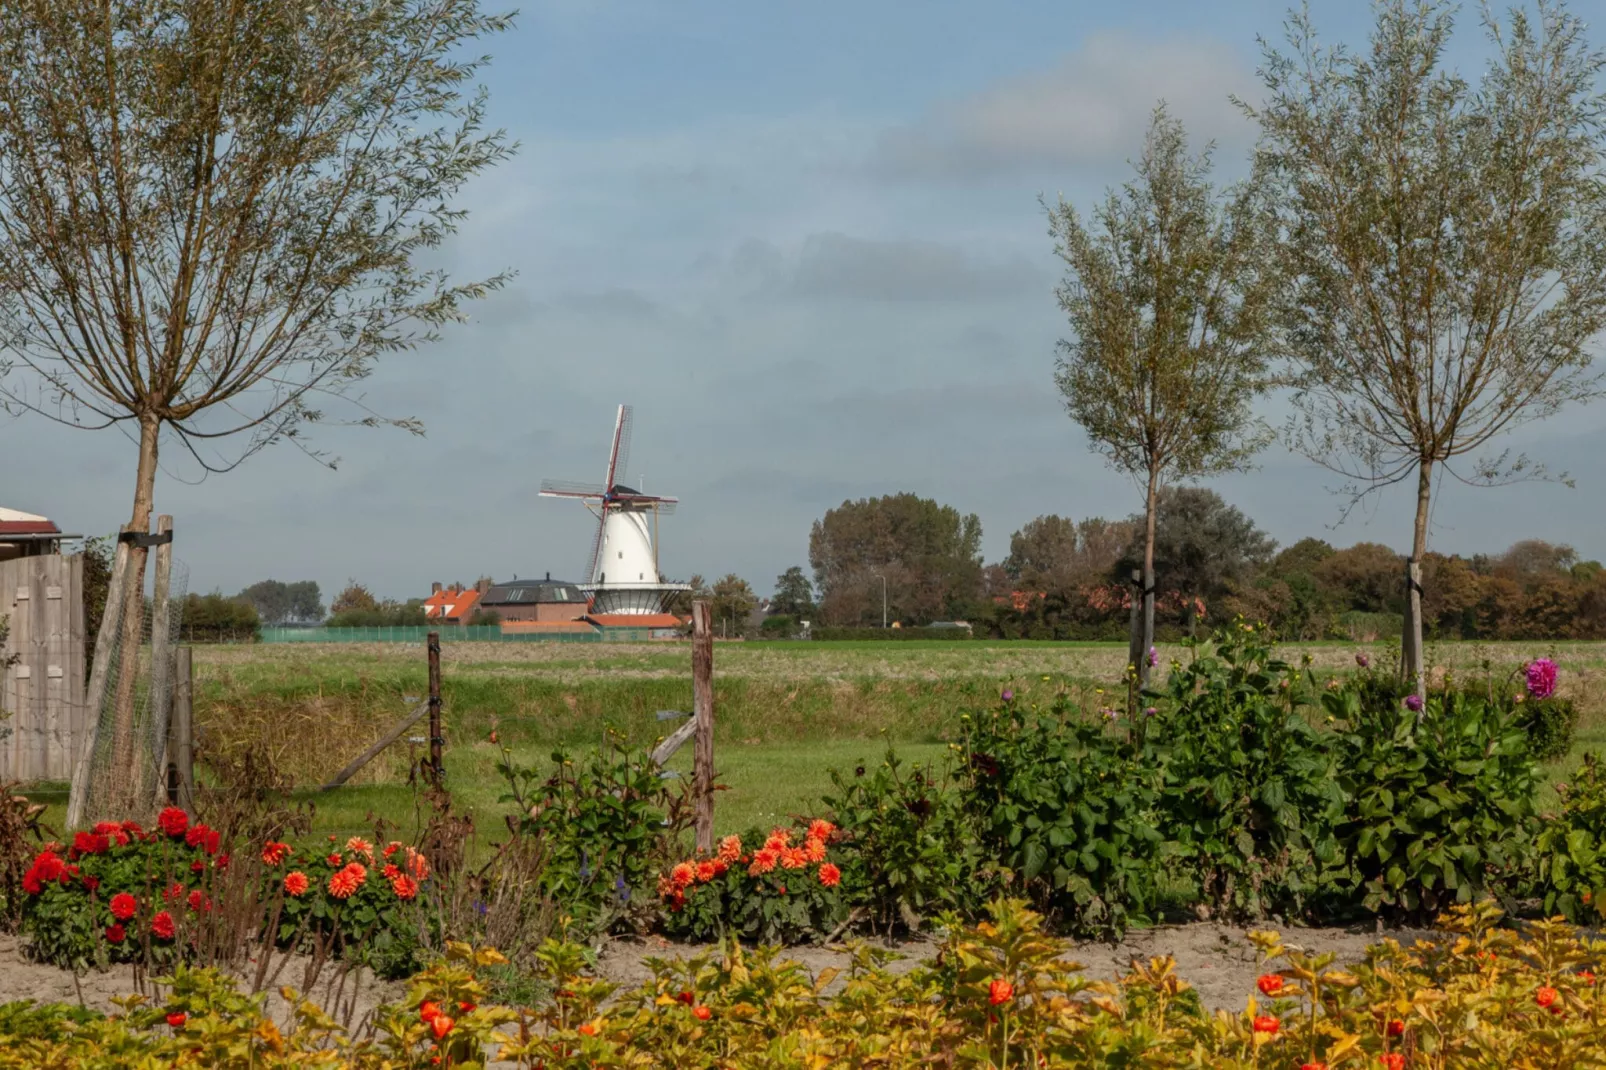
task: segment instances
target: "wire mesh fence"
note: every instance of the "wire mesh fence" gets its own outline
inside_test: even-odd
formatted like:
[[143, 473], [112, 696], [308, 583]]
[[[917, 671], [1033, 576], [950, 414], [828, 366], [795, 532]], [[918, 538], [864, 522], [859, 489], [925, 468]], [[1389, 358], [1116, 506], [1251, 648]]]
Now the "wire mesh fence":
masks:
[[[81, 823], [145, 816], [155, 808], [165, 778], [170, 704], [176, 673], [176, 650], [183, 628], [183, 613], [189, 573], [183, 562], [173, 561], [166, 604], [158, 604], [148, 592], [132, 607], [124, 606], [124, 627], [112, 630], [105, 685], [98, 710], [92, 710], [94, 747], [89, 754]], [[137, 627], [128, 628], [128, 615], [138, 615]], [[126, 636], [138, 636], [138, 644], [130, 647]]]

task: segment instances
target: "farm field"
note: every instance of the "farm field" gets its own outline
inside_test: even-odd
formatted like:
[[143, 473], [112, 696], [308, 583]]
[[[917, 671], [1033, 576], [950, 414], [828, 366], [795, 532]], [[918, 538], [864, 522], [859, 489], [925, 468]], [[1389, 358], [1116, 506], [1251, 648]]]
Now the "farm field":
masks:
[[[1121, 703], [1118, 684], [1126, 649], [1119, 644], [910, 640], [854, 643], [719, 643], [716, 647], [716, 764], [725, 788], [715, 806], [720, 833], [773, 823], [814, 808], [831, 787], [830, 772], [880, 760], [889, 742], [909, 761], [940, 760], [964, 712], [986, 708], [1006, 686], [1022, 701], [1046, 703], [1063, 693], [1088, 710]], [[316, 831], [345, 835], [372, 829], [375, 814], [408, 829], [416, 816], [407, 772], [424, 748], [400, 742], [374, 761], [341, 790], [313, 791], [395, 722], [427, 685], [423, 649], [401, 644], [197, 646], [196, 719], [203, 747], [237, 750], [257, 740], [316, 810]], [[614, 645], [445, 643], [442, 654], [448, 780], [456, 801], [493, 834], [501, 827], [503, 781], [496, 768], [505, 747], [517, 765], [547, 764], [555, 747], [583, 750], [601, 742], [609, 728], [644, 746], [674, 727], [655, 718], [658, 710], [691, 708], [688, 643]], [[1580, 703], [1581, 717], [1573, 753], [1547, 771], [1547, 782], [1565, 777], [1584, 750], [1606, 748], [1606, 643], [1432, 643], [1427, 654], [1432, 671], [1481, 676], [1487, 666], [1506, 671], [1546, 653], [1561, 665], [1560, 692]], [[1318, 674], [1352, 672], [1357, 652], [1384, 661], [1394, 645], [1332, 642], [1284, 646], [1289, 661], [1308, 655]], [[1181, 645], [1161, 648], [1161, 666], [1188, 653]], [[689, 746], [670, 765], [689, 768]], [[59, 805], [60, 797], [46, 789], [39, 798]]]

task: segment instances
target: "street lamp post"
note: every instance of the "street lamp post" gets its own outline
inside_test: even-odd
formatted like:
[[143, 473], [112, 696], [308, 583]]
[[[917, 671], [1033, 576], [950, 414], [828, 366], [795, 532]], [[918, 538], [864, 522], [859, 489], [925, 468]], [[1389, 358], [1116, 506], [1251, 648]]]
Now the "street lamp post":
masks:
[[880, 579], [882, 587], [883, 628], [884, 630], [888, 627], [887, 597], [886, 578], [884, 574], [874, 574]]

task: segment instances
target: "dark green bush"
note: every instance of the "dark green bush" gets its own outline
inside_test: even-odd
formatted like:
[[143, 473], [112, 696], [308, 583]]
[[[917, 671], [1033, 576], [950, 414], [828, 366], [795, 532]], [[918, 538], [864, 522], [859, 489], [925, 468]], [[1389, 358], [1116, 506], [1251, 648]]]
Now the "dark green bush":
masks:
[[1557, 697], [1544, 699], [1529, 699], [1521, 704], [1517, 713], [1517, 723], [1527, 735], [1531, 751], [1535, 759], [1542, 762], [1554, 761], [1566, 756], [1571, 749], [1579, 712], [1570, 700]]
[[809, 634], [813, 639], [821, 641], [844, 641], [923, 640], [970, 640], [974, 633], [968, 628], [943, 628], [913, 627], [891, 628], [811, 627]]
[[1363, 702], [1363, 689], [1353, 686], [1328, 692], [1322, 700], [1337, 729], [1333, 742], [1340, 785], [1348, 800], [1335, 832], [1359, 902], [1366, 910], [1402, 921], [1427, 922], [1452, 903], [1468, 903], [1487, 894], [1511, 890], [1521, 874], [1531, 840], [1538, 772], [1525, 735], [1506, 701], [1471, 692], [1430, 693], [1420, 715], [1403, 702], [1384, 704]]
[[511, 788], [500, 800], [517, 806], [517, 832], [534, 840], [543, 854], [542, 889], [582, 924], [603, 931], [620, 920], [656, 910], [652, 888], [678, 850], [677, 839], [690, 820], [684, 794], [671, 794], [645, 751], [628, 748], [611, 730], [604, 746], [576, 759], [563, 750], [553, 751], [551, 772], [515, 766], [505, 750], [498, 769]]
[[230, 642], [253, 641], [260, 636], [260, 619], [256, 609], [250, 603], [213, 592], [205, 595], [188, 594], [184, 601], [181, 626], [184, 639], [190, 642]]
[[1166, 835], [1176, 841], [1193, 872], [1204, 900], [1218, 916], [1252, 920], [1276, 911], [1297, 911], [1316, 884], [1320, 868], [1337, 859], [1332, 827], [1345, 802], [1333, 778], [1333, 760], [1322, 737], [1298, 711], [1306, 685], [1297, 669], [1272, 657], [1272, 646], [1257, 632], [1240, 627], [1223, 631], [1209, 651], [1170, 675], [1161, 711], [1146, 728], [1146, 737], [1165, 773], [1160, 813]]
[[1160, 774], [1126, 735], [1081, 719], [1063, 700], [1044, 713], [1012, 704], [964, 721], [964, 803], [978, 829], [983, 851], [1009, 871], [1009, 879], [1070, 930], [1083, 933], [1118, 933], [1149, 920], [1157, 902], [1163, 833], [1157, 820]]
[[799, 629], [797, 618], [787, 614], [775, 614], [766, 617], [760, 626], [760, 635], [764, 638], [791, 638]]
[[1546, 915], [1562, 914], [1575, 921], [1589, 920], [1598, 925], [1606, 912], [1606, 846], [1606, 776], [1597, 753], [1585, 753], [1582, 764], [1570, 783], [1559, 785], [1561, 812], [1542, 823], [1536, 842], [1538, 889], [1543, 896]]
[[884, 932], [902, 926], [915, 930], [935, 914], [952, 911], [971, 917], [983, 906], [997, 876], [980, 846], [974, 821], [962, 806], [950, 763], [908, 767], [889, 747], [885, 760], [869, 772], [862, 766], [848, 775], [832, 769], [833, 791], [822, 800], [836, 824], [844, 830], [843, 855], [852, 861], [851, 903], [876, 928]]

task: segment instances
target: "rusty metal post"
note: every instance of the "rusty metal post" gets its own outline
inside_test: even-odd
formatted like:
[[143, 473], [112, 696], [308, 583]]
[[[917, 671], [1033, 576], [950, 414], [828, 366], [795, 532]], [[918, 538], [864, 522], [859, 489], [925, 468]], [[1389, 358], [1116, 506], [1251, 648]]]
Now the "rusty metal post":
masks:
[[713, 754], [714, 708], [712, 679], [713, 645], [709, 602], [699, 599], [692, 606], [693, 637], [692, 652], [695, 732], [694, 745], [694, 792], [696, 808], [696, 845], [699, 852], [710, 852], [713, 847], [713, 787], [714, 773]]
[[430, 777], [434, 786], [439, 787], [443, 776], [443, 742], [441, 716], [440, 633], [432, 631], [427, 636], [428, 672], [428, 694]]

